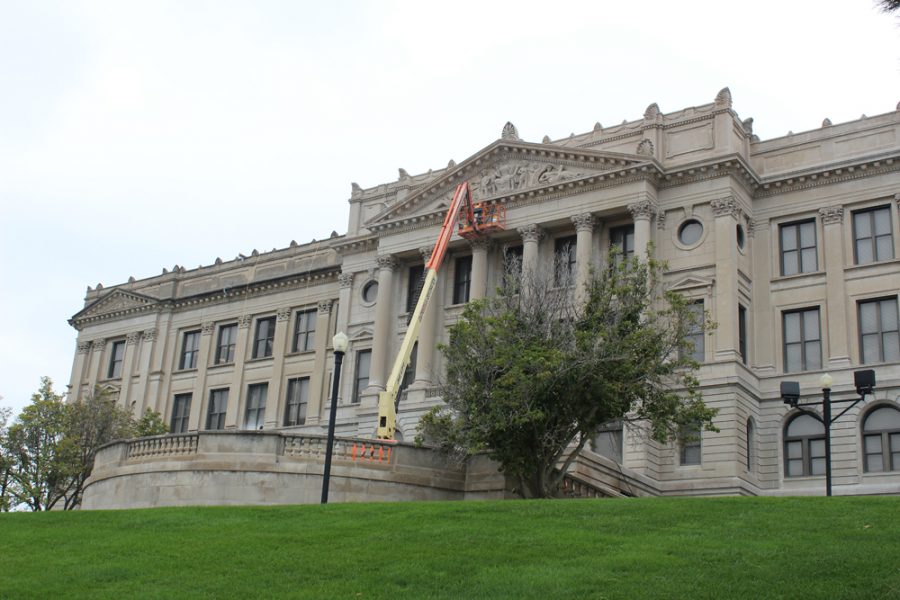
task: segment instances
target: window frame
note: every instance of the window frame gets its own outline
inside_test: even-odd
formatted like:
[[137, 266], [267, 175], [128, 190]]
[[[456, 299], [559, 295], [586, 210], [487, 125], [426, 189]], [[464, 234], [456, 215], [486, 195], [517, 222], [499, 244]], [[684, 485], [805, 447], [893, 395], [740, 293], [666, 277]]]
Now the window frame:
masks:
[[700, 321], [692, 326], [690, 330], [686, 332], [685, 338], [694, 342], [694, 347], [690, 355], [692, 359], [703, 364], [706, 360], [705, 337], [706, 333], [705, 328], [706, 317], [705, 306], [705, 298], [699, 298], [697, 299], [691, 299], [688, 305], [690, 311], [694, 311], [698, 306], [700, 313]]
[[[822, 369], [824, 342], [822, 335], [822, 328], [821, 311], [819, 306], [782, 310], [782, 364], [784, 373], [796, 373]], [[787, 317], [794, 314], [801, 314], [800, 327], [800, 340], [788, 342], [787, 335]], [[806, 314], [815, 312], [817, 316], [818, 328], [818, 338], [807, 340], [805, 336], [806, 324], [805, 325]], [[788, 363], [788, 344], [793, 345], [799, 344], [801, 352], [800, 369], [790, 369]], [[819, 349], [817, 366], [811, 366], [808, 359], [807, 344], [817, 343]]]
[[738, 351], [741, 361], [744, 365], [748, 365], [748, 342], [747, 335], [748, 331], [747, 326], [747, 311], [746, 307], [739, 303], [738, 308]]
[[[627, 225], [622, 225], [610, 228], [609, 234], [610, 248], [617, 247], [618, 249], [614, 255], [614, 265], [616, 266], [631, 259], [635, 253], [635, 229], [632, 223]], [[621, 233], [621, 242], [618, 238]], [[628, 247], [629, 241], [630, 236], [630, 248]]]
[[[852, 232], [854, 265], [865, 265], [895, 259], [894, 241], [893, 237], [894, 231], [892, 210], [890, 205], [879, 205], [857, 210], [851, 212], [851, 226]], [[888, 234], [876, 234], [875, 226], [878, 221], [875, 214], [882, 211], [886, 212], [889, 224]], [[870, 236], [863, 238], [858, 237], [857, 218], [863, 215], [868, 217], [870, 232]], [[862, 240], [870, 240], [870, 248], [873, 259], [863, 262], [859, 258], [859, 245]], [[879, 256], [878, 247], [878, 239], [887, 236], [890, 240], [888, 247], [890, 251], [890, 256], [883, 257]]]
[[[783, 458], [784, 478], [819, 477], [825, 475], [824, 457], [825, 431], [825, 425], [820, 417], [810, 412], [797, 412], [786, 421], [782, 430], [783, 440], [782, 448], [783, 452]], [[788, 431], [792, 423], [805, 416], [818, 422], [822, 428], [821, 434], [788, 435]], [[790, 458], [789, 445], [793, 443], [799, 443], [801, 450], [800, 459]], [[801, 474], [797, 475], [790, 474], [790, 460], [801, 460]], [[821, 441], [823, 446], [823, 454], [814, 456], [811, 455], [811, 443]], [[823, 462], [822, 473], [812, 473], [813, 460], [821, 458]]]
[[[276, 324], [276, 316], [268, 316], [266, 317], [261, 317], [256, 320], [256, 325], [253, 343], [252, 359], [270, 358], [274, 353], [274, 343]], [[266, 336], [261, 338], [261, 331], [263, 323], [266, 323]], [[260, 346], [262, 343], [262, 354], [260, 354]]]
[[[351, 397], [351, 404], [360, 404], [361, 396], [370, 381], [372, 348], [367, 349], [361, 349], [356, 352], [354, 364], [354, 370], [353, 389]], [[368, 362], [366, 377], [360, 377], [360, 364], [363, 356], [367, 356]]]
[[460, 256], [454, 259], [454, 270], [452, 304], [456, 305], [468, 303], [470, 297], [472, 277], [472, 255]]
[[[220, 325], [218, 330], [215, 359], [215, 365], [220, 365], [233, 363], [235, 354], [238, 328], [237, 322], [228, 324]], [[229, 340], [223, 340], [223, 334], [226, 330], [232, 332], [229, 336]], [[225, 356], [222, 356], [224, 350], [226, 351]], [[223, 343], [223, 341], [228, 341], [229, 343]]]
[[[265, 422], [265, 415], [268, 391], [268, 382], [262, 382], [258, 383], [248, 384], [247, 389], [246, 403], [244, 411], [243, 429], [254, 431], [264, 428]], [[253, 415], [253, 425], [251, 428], [251, 415]]]
[[577, 235], [560, 236], [554, 240], [554, 285], [557, 287], [568, 287], [574, 285], [577, 266]]
[[116, 340], [111, 343], [110, 350], [110, 356], [107, 371], [107, 379], [121, 379], [124, 368], [124, 358], [126, 346], [126, 340]]
[[191, 392], [174, 394], [169, 427], [170, 433], [175, 434], [187, 433], [189, 427], [190, 411], [193, 395]]
[[[888, 296], [861, 300], [857, 301], [857, 317], [859, 352], [860, 364], [876, 364], [894, 361], [885, 358], [888, 341], [884, 340], [886, 335], [895, 334], [900, 345], [900, 303], [897, 296]], [[879, 328], [876, 332], [864, 333], [863, 328], [863, 305], [874, 304]], [[865, 353], [866, 347], [864, 343], [865, 337], [872, 335], [879, 335], [878, 356], [877, 360], [867, 360]], [[898, 328], [894, 330], [883, 330], [884, 321], [882, 304], [893, 302], [893, 310], [895, 323]]]
[[[702, 463], [702, 429], [699, 424], [683, 426], [679, 434], [679, 466], [700, 466]], [[696, 459], [687, 454], [694, 450], [696, 448]]]
[[[205, 431], [213, 431], [224, 430], [230, 388], [214, 388], [209, 391], [209, 396], [206, 419]], [[212, 427], [214, 418], [217, 426]]]
[[410, 265], [407, 274], [407, 291], [405, 308], [407, 313], [412, 313], [414, 310], [421, 292], [424, 281], [425, 271], [424, 264]]
[[[189, 370], [196, 369], [199, 360], [199, 356], [201, 336], [201, 330], [189, 330], [183, 332], [181, 350], [179, 357], [179, 370]], [[193, 347], [188, 347], [189, 340], [194, 342]]]
[[[316, 322], [318, 314], [317, 309], [313, 308], [311, 309], [303, 309], [296, 311], [294, 325], [292, 340], [292, 352], [307, 352], [315, 349]], [[305, 330], [300, 328], [305, 326]]]
[[[864, 415], [861, 426], [861, 448], [863, 460], [863, 472], [869, 474], [884, 474], [900, 472], [900, 426], [892, 428], [870, 429], [866, 428], [869, 420], [873, 414], [881, 410], [891, 410], [900, 414], [900, 410], [897, 406], [890, 404], [877, 404]], [[876, 453], [867, 451], [867, 438], [879, 437], [882, 466], [882, 470], [870, 470], [869, 457]]]
[[[288, 379], [286, 389], [285, 410], [283, 423], [285, 427], [301, 426], [305, 425], [306, 421], [309, 404], [309, 395], [310, 377], [297, 377]], [[291, 419], [292, 408], [296, 406], [295, 420]]]
[[[817, 221], [814, 217], [779, 224], [778, 231], [780, 272], [780, 276], [787, 276], [802, 275], [819, 271], [818, 243]], [[813, 242], [812, 246], [803, 246], [801, 239], [801, 227], [808, 224], [812, 224]], [[797, 271], [788, 273], [785, 268], [785, 255], [790, 252], [797, 252]], [[796, 232], [794, 236], [795, 248], [791, 250], [785, 250], [785, 231], [792, 228], [796, 228]], [[810, 268], [805, 268], [804, 255], [803, 250], [809, 250], [814, 249], [815, 264]]]

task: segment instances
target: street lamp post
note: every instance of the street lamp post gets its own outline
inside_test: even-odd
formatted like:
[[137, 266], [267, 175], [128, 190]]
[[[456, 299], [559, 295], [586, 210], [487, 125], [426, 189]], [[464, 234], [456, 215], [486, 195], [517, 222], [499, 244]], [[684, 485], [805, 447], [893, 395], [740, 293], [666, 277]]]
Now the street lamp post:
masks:
[[[822, 387], [823, 401], [799, 404], [800, 391], [798, 381], [781, 381], [781, 396], [785, 404], [789, 404], [793, 408], [797, 408], [803, 412], [812, 416], [823, 423], [825, 431], [825, 458], [826, 496], [832, 496], [831, 434], [830, 432], [832, 423], [848, 412], [851, 408], [864, 399], [865, 395], [871, 394], [875, 386], [875, 374], [873, 370], [854, 371], [854, 378], [856, 390], [860, 397], [856, 399], [837, 400], [833, 402], [853, 402], [836, 416], [832, 418], [832, 408], [831, 389], [833, 382], [832, 376], [825, 372], [820, 381]], [[805, 407], [822, 405], [822, 416], [805, 408]]]
[[321, 499], [321, 504], [327, 504], [333, 451], [338, 395], [341, 370], [344, 355], [348, 347], [348, 337], [342, 332], [338, 332], [333, 338], [333, 350], [335, 362], [333, 380], [326, 451]]

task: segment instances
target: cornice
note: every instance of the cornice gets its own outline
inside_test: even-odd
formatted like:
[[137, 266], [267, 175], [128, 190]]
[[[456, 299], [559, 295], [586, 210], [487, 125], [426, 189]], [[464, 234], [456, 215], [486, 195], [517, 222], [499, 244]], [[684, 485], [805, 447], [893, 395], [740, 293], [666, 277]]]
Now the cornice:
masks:
[[376, 249], [378, 244], [378, 238], [374, 235], [368, 235], [351, 238], [345, 238], [342, 242], [333, 244], [331, 248], [341, 256], [356, 254], [371, 251]]
[[577, 146], [580, 148], [591, 148], [599, 145], [606, 144], [626, 139], [650, 129], [670, 129], [712, 119], [719, 114], [727, 113], [736, 118], [736, 114], [731, 108], [715, 108], [707, 112], [683, 119], [672, 122], [648, 122], [642, 119], [618, 126], [625, 127], [631, 126], [631, 130], [616, 133], [612, 135]]
[[754, 194], [754, 198], [764, 198], [787, 192], [791, 192], [860, 179], [865, 177], [876, 176], [900, 170], [900, 152], [895, 152], [871, 158], [854, 161], [848, 161], [801, 172], [795, 172], [764, 179], [760, 182]]

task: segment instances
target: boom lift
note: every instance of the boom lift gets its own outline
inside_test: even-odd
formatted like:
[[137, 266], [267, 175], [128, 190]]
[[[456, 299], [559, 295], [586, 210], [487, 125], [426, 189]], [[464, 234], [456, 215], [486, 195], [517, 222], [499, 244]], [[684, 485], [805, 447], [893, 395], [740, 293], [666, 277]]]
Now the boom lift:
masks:
[[393, 440], [396, 428], [397, 399], [404, 372], [410, 362], [413, 347], [418, 338], [423, 317], [436, 285], [438, 272], [445, 256], [450, 239], [459, 221], [458, 235], [470, 240], [479, 239], [488, 233], [504, 229], [505, 215], [505, 207], [494, 204], [479, 203], [473, 205], [468, 181], [457, 186], [430, 258], [425, 267], [424, 281], [412, 316], [386, 384], [385, 391], [379, 392], [378, 407], [378, 424], [376, 434], [377, 439]]

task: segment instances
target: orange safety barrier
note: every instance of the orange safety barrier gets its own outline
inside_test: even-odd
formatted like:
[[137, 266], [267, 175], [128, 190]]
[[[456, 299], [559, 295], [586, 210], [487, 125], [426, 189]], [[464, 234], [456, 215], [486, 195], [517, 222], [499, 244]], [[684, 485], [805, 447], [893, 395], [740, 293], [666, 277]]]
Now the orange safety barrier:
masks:
[[368, 460], [372, 462], [390, 462], [392, 453], [392, 447], [388, 446], [387, 448], [381, 444], [377, 444], [356, 443], [355, 441], [351, 448], [351, 460], [355, 462], [357, 459], [362, 460]]

